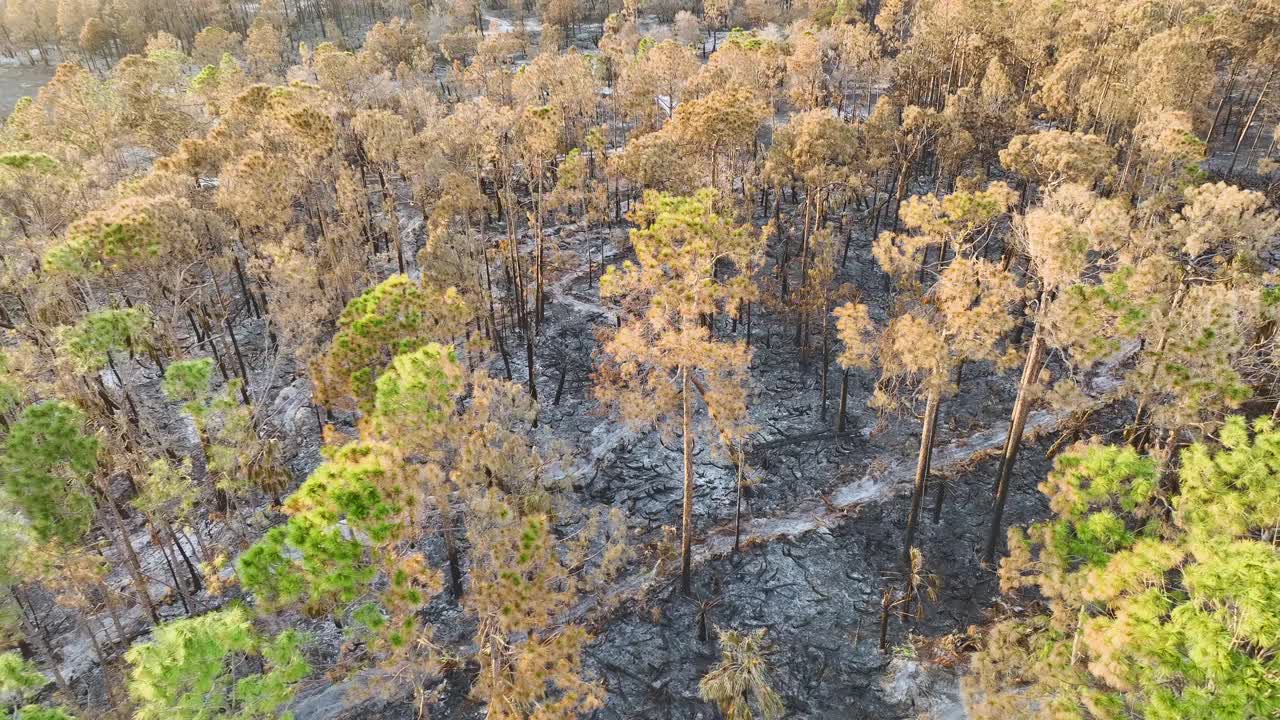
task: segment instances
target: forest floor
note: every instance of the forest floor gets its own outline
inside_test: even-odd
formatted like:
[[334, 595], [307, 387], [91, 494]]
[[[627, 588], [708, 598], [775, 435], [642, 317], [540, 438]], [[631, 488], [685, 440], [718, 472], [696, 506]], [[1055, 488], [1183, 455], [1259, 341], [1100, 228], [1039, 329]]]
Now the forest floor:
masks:
[[53, 77], [56, 68], [52, 66], [19, 64], [15, 61], [0, 62], [0, 120], [6, 119], [21, 98], [35, 95], [41, 87]]

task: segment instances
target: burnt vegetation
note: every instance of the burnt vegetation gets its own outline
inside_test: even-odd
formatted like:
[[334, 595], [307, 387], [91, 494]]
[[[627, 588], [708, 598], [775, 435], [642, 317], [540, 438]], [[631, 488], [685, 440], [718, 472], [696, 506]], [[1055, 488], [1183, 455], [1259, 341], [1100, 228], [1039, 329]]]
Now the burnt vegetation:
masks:
[[1266, 0], [787, 0], [262, 0], [2, 0], [0, 62], [51, 71], [36, 95], [17, 100], [0, 134], [0, 716], [16, 720], [278, 718], [907, 718], [1275, 718], [1280, 711], [1280, 379], [1280, 154], [1276, 150], [1280, 7]]

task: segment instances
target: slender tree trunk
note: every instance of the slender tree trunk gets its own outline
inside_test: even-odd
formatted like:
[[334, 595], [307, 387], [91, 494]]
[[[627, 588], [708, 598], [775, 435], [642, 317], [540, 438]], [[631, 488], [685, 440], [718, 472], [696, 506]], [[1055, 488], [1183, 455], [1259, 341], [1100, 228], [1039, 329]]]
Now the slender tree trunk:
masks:
[[829, 301], [824, 301], [824, 308], [822, 339], [821, 401], [820, 418], [824, 424], [827, 420], [827, 411], [829, 394], [828, 390], [829, 382], [830, 355], [829, 320], [831, 314], [829, 305]]
[[203, 582], [189, 555], [183, 547], [170, 522], [164, 520], [164, 528], [181, 558], [191, 580], [192, 590], [193, 593], [199, 593], [203, 588]]
[[[207, 316], [202, 307], [201, 312], [201, 320], [203, 324], [204, 332], [203, 331], [204, 342], [213, 356], [221, 376], [224, 382], [228, 382], [230, 377], [227, 371], [220, 352], [214, 340], [212, 329]], [[192, 317], [193, 329], [198, 329]]]
[[108, 488], [103, 487], [99, 489], [102, 501], [106, 507], [104, 513], [111, 519], [119, 534], [118, 547], [126, 561], [126, 565], [140, 600], [148, 616], [154, 624], [159, 624], [160, 620], [158, 612], [150, 595], [149, 588], [142, 570], [141, 563], [133, 547], [132, 542], [119, 510], [114, 501], [110, 496]]
[[535, 402], [537, 399], [537, 392], [535, 374], [535, 361], [532, 328], [529, 327], [526, 319], [525, 329], [527, 372], [530, 396]]
[[492, 334], [498, 347], [503, 364], [505, 378], [509, 383], [512, 379], [512, 374], [509, 354], [501, 331], [493, 314], [493, 309], [491, 306], [487, 320]]
[[787, 271], [789, 246], [787, 235], [781, 221], [780, 208], [784, 192], [782, 187], [778, 187], [774, 205], [774, 224], [781, 246], [781, 254], [778, 266], [780, 278], [780, 294], [782, 301], [786, 300], [788, 293], [788, 275]]
[[453, 516], [449, 503], [446, 490], [441, 489], [438, 501], [441, 518], [442, 535], [445, 545], [451, 594], [456, 600], [462, 598], [463, 590], [458, 549], [452, 524]]
[[109, 675], [108, 662], [104, 651], [86, 616], [89, 611], [85, 610], [77, 614], [77, 619], [81, 632], [85, 634], [98, 661], [103, 678], [103, 683], [106, 693], [109, 706], [114, 706], [116, 702], [113, 687], [114, 683]]
[[1240, 149], [1244, 141], [1247, 134], [1253, 123], [1257, 112], [1268, 91], [1277, 70], [1272, 70], [1259, 93], [1251, 110], [1241, 130], [1233, 149], [1232, 159], [1226, 174], [1226, 178], [1230, 179], [1237, 162]]
[[929, 391], [925, 413], [922, 423], [922, 430], [912, 497], [904, 544], [904, 565], [908, 575], [910, 572], [910, 551], [914, 544], [916, 530], [926, 490], [930, 466], [932, 449], [942, 390], [935, 388]]
[[[945, 478], [939, 478], [932, 518], [932, 523], [936, 525], [940, 523], [942, 511], [946, 493], [946, 482]], [[962, 382], [965, 361], [961, 359], [957, 364], [955, 382], [958, 389]]]
[[540, 172], [536, 197], [535, 218], [536, 225], [535, 232], [536, 247], [535, 270], [535, 323], [536, 331], [540, 333], [545, 318], [544, 309], [544, 248], [542, 206], [542, 177]]
[[242, 400], [245, 405], [251, 405], [248, 389], [249, 383], [245, 363], [239, 347], [238, 342], [231, 324], [229, 317], [224, 317], [224, 323], [231, 341], [234, 352], [238, 365], [242, 382], [240, 389]]
[[[62, 693], [69, 702], [74, 698], [70, 687], [64, 675], [45, 636], [34, 624], [24, 611], [20, 609], [19, 613], [25, 633], [36, 645], [40, 652], [44, 657], [47, 670], [53, 675], [55, 682]], [[11, 593], [21, 607], [16, 588], [10, 588]]]
[[251, 311], [255, 318], [261, 318], [261, 313], [253, 293], [249, 291], [239, 258], [233, 254], [232, 257], [234, 269], [239, 283], [242, 289], [242, 293]]
[[879, 647], [882, 652], [887, 651], [887, 639], [888, 625], [892, 604], [891, 591], [887, 589], [882, 593], [881, 608], [881, 612], [879, 626]]
[[160, 550], [168, 572], [186, 615], [190, 616], [195, 606], [185, 586], [178, 577], [176, 567], [157, 526], [149, 521], [152, 540]]
[[1037, 323], [1032, 336], [1012, 413], [1011, 421], [998, 472], [991, 521], [982, 554], [982, 563], [992, 565], [1000, 533], [1003, 511], [1007, 498], [1011, 473], [1018, 452], [1030, 407], [1029, 389], [1039, 374], [1043, 361], [1045, 344]]
[[1222, 111], [1233, 91], [1238, 71], [1238, 64], [1233, 62], [1230, 74], [1222, 96], [1216, 107], [1214, 117], [1204, 139], [1207, 146], [1212, 137], [1221, 116]]
[[567, 372], [568, 359], [567, 356], [563, 358], [562, 357], [559, 377], [553, 401], [553, 406], [558, 406], [561, 398], [565, 383]]
[[844, 369], [841, 382], [840, 398], [837, 423], [836, 432], [837, 436], [842, 435], [845, 431], [847, 413], [848, 383], [849, 373], [848, 369]]
[[681, 369], [683, 414], [682, 421], [683, 443], [683, 466], [684, 476], [682, 518], [681, 559], [681, 588], [683, 593], [687, 595], [691, 593], [691, 544], [693, 529], [693, 497], [694, 493], [692, 409], [689, 369], [687, 366]]
[[734, 553], [738, 552], [740, 543], [741, 520], [743, 481], [743, 462], [742, 451], [738, 449], [738, 456], [736, 464], [737, 474], [737, 479], [735, 491], [734, 541]]

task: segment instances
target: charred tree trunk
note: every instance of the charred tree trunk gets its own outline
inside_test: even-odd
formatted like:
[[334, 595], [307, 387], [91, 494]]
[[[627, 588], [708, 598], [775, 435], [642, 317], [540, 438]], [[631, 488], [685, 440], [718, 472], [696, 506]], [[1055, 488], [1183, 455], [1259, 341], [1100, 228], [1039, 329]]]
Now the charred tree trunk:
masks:
[[[50, 646], [44, 635], [21, 608], [21, 602], [19, 601], [21, 621], [26, 635], [33, 641], [45, 660], [45, 665], [54, 678], [55, 682], [62, 693], [68, 700], [74, 697], [68, 682], [63, 674]], [[16, 588], [11, 588], [10, 592], [18, 602], [18, 596]]]
[[1009, 429], [997, 476], [991, 522], [982, 554], [982, 563], [989, 565], [994, 561], [995, 549], [998, 542], [1004, 507], [1007, 499], [1011, 471], [1018, 452], [1030, 407], [1029, 389], [1039, 374], [1042, 365], [1045, 343], [1037, 325], [1031, 339], [1020, 382], [1018, 394], [1014, 405]]
[[144, 609], [153, 623], [157, 625], [161, 622], [158, 612], [150, 595], [149, 588], [142, 570], [141, 563], [137, 555], [122, 516], [107, 488], [101, 486], [98, 490], [100, 500], [104, 505], [103, 514], [115, 525], [119, 539], [115, 542], [126, 562], [126, 566]]
[[922, 430], [912, 497], [904, 542], [903, 561], [907, 573], [909, 574], [911, 562], [910, 552], [914, 544], [916, 531], [926, 489], [930, 466], [932, 449], [941, 396], [941, 389], [935, 387], [929, 391], [925, 413], [922, 423]]
[[682, 516], [681, 559], [681, 591], [687, 595], [691, 593], [691, 544], [693, 529], [693, 508], [694, 478], [692, 457], [693, 453], [692, 406], [689, 370], [688, 366], [681, 368], [683, 413], [682, 420], [683, 444], [683, 470], [684, 474]]
[[452, 525], [452, 512], [445, 492], [441, 491], [439, 500], [442, 534], [445, 546], [449, 577], [450, 591], [455, 600], [461, 599], [463, 592], [462, 579], [459, 556], [456, 539]]
[[848, 385], [849, 371], [845, 369], [842, 375], [838, 415], [836, 431], [837, 435], [841, 435], [845, 432], [847, 413]]

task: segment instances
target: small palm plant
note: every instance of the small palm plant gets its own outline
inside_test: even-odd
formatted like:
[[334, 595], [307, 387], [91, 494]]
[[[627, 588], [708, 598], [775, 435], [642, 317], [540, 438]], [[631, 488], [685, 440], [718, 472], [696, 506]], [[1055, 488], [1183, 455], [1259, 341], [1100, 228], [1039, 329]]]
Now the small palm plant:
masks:
[[785, 708], [781, 696], [770, 687], [764, 647], [766, 632], [763, 628], [750, 633], [740, 633], [732, 630], [719, 633], [722, 654], [720, 663], [704, 676], [699, 683], [699, 693], [704, 700], [715, 703], [726, 720], [754, 720], [758, 717], [767, 720], [776, 720], [783, 717]]

